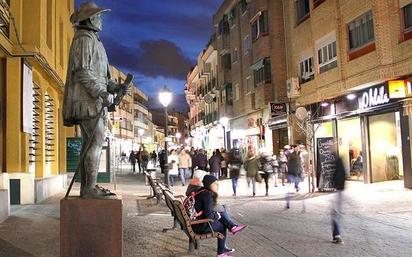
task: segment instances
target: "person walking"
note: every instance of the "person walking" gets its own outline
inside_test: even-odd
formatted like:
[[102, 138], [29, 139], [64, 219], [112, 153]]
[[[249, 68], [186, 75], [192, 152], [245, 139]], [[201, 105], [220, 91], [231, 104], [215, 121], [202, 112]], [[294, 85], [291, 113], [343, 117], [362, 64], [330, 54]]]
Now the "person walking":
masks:
[[288, 194], [287, 192], [286, 203], [286, 208], [290, 208], [290, 200], [293, 193], [292, 194], [291, 188], [293, 184], [296, 191], [297, 192], [299, 192], [299, 186], [300, 180], [302, 173], [302, 168], [301, 159], [299, 155], [299, 146], [296, 145], [292, 147], [293, 151], [288, 154], [287, 171], [287, 178], [289, 183]]
[[144, 146], [143, 149], [140, 154], [141, 160], [142, 171], [143, 173], [146, 172], [147, 168], [147, 167], [149, 160], [150, 157], [148, 152]]
[[221, 157], [220, 150], [218, 149], [216, 149], [213, 154], [213, 155], [209, 160], [210, 171], [211, 175], [215, 176], [218, 180], [219, 179], [219, 175], [221, 167]]
[[246, 171], [246, 176], [248, 187], [250, 187], [250, 183], [252, 183], [253, 195], [254, 197], [256, 194], [256, 177], [260, 175], [258, 174], [259, 170], [259, 159], [256, 155], [254, 149], [253, 150], [252, 148], [248, 150], [247, 157], [244, 163], [244, 167]]
[[341, 236], [340, 221], [342, 214], [343, 195], [343, 191], [345, 187], [345, 183], [346, 173], [344, 165], [342, 159], [338, 156], [335, 162], [335, 168], [336, 166], [335, 173], [333, 179], [336, 191], [335, 196], [334, 202], [332, 204], [333, 208], [332, 209], [332, 242], [338, 244], [343, 244], [344, 242]]
[[221, 159], [221, 177], [228, 178], [228, 170], [227, 165], [228, 157], [226, 152], [227, 151], [223, 149], [221, 153], [222, 158]]
[[272, 164], [273, 174], [274, 186], [277, 187], [278, 187], [279, 170], [279, 166], [278, 159], [276, 155], [273, 155], [272, 158]]
[[142, 150], [140, 147], [139, 149], [136, 153], [136, 160], [138, 165], [139, 171], [140, 174], [142, 172], [141, 159], [141, 154]]
[[150, 155], [151, 162], [153, 163], [154, 167], [156, 167], [157, 163], [157, 157], [158, 157], [155, 150], [153, 150], [153, 151]]
[[262, 152], [260, 159], [260, 164], [262, 168], [263, 173], [261, 175], [264, 180], [265, 184], [266, 194], [264, 195], [268, 196], [269, 190], [269, 180], [272, 176], [273, 172], [273, 161], [272, 156], [268, 153], [266, 152]]
[[287, 161], [288, 163], [287, 157], [285, 154], [284, 150], [280, 150], [279, 157], [278, 156], [279, 173], [280, 177], [281, 175], [282, 186], [285, 186], [285, 181], [287, 178]]
[[132, 168], [132, 172], [134, 173], [136, 172], [135, 168], [136, 164], [136, 158], [135, 153], [133, 150], [130, 152], [129, 159], [130, 164], [131, 162]]
[[159, 160], [159, 164], [161, 171], [162, 174], [166, 173], [165, 172], [165, 164], [167, 163], [165, 159], [166, 158], [165, 153], [165, 151], [163, 150], [161, 150], [158, 156]]
[[182, 186], [185, 186], [186, 182], [186, 179], [189, 175], [189, 169], [191, 168], [192, 164], [191, 158], [184, 148], [182, 148], [178, 156], [179, 158], [179, 172], [181, 180]]
[[195, 147], [191, 147], [191, 149], [189, 153], [189, 154], [191, 158], [192, 163], [191, 170], [191, 179], [193, 179], [194, 173], [196, 166], [196, 154], [197, 154], [194, 148]]
[[179, 158], [177, 154], [176, 155], [176, 150], [173, 149], [168, 156], [168, 160], [169, 178], [170, 184], [173, 188], [175, 180], [175, 179], [178, 175], [179, 171], [178, 168], [179, 162]]
[[206, 171], [207, 171], [207, 164], [208, 162], [206, 154], [204, 149], [200, 149], [197, 155], [196, 156], [196, 166], [200, 169]]
[[239, 180], [242, 162], [242, 161], [239, 149], [234, 149], [230, 154], [228, 162], [229, 171], [230, 173], [230, 177], [232, 182], [233, 196], [236, 196], [237, 192], [238, 178]]

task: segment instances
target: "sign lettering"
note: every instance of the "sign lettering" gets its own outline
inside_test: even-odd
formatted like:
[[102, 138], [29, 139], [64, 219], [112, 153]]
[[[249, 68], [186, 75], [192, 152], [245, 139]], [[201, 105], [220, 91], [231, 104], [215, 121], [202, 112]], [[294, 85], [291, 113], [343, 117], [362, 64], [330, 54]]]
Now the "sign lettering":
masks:
[[388, 103], [390, 100], [388, 93], [385, 86], [383, 85], [379, 87], [377, 87], [371, 88], [364, 92], [358, 97], [359, 105], [359, 109], [364, 109], [369, 108]]

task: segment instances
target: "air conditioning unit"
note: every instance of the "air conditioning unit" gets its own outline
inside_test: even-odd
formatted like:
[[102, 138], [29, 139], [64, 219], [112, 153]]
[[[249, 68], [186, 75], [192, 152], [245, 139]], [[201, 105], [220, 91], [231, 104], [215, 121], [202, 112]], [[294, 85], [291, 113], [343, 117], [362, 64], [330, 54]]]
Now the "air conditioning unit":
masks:
[[300, 96], [300, 90], [301, 88], [299, 83], [299, 79], [295, 77], [288, 79], [286, 83], [287, 83], [287, 97], [290, 98], [294, 98]]

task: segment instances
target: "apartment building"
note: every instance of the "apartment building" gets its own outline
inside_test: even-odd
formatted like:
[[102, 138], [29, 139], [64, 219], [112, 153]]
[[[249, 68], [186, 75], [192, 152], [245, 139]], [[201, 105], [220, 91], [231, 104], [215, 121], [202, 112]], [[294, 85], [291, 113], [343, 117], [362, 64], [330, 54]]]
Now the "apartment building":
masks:
[[14, 0], [0, 2], [0, 68], [0, 222], [9, 212], [9, 204], [30, 204], [41, 201], [63, 189], [66, 181], [66, 138], [74, 136], [74, 129], [63, 127], [61, 113], [64, 84], [66, 74], [69, 48], [74, 32], [69, 19], [74, 9], [74, 0], [57, 1], [47, 0], [32, 1]]
[[[186, 136], [188, 133], [187, 129], [188, 120], [187, 116], [181, 113], [169, 109], [168, 114], [168, 132], [169, 146], [173, 147], [182, 146], [185, 142]], [[151, 110], [150, 112], [152, 115], [153, 122], [155, 126], [157, 133], [156, 134], [161, 141], [162, 137], [159, 133], [165, 128], [166, 122], [165, 115], [164, 111], [160, 110]], [[159, 149], [161, 146], [159, 143], [158, 145]], [[163, 135], [164, 138], [164, 132]]]
[[283, 1], [285, 23], [289, 95], [293, 100], [292, 113], [298, 107], [304, 107], [308, 112], [314, 133], [313, 137], [309, 134], [315, 154], [315, 165], [317, 169], [318, 183], [322, 183], [323, 176], [327, 176], [328, 172], [318, 146], [324, 146], [323, 142], [335, 142], [330, 146], [332, 151], [343, 159], [349, 178], [367, 183], [403, 179], [405, 187], [412, 188], [410, 131], [412, 121], [410, 104], [412, 64], [412, 44], [410, 39], [412, 34], [412, 0], [298, 0], [296, 1]]
[[283, 118], [282, 123], [274, 122], [270, 114], [268, 102], [281, 103], [286, 101], [286, 68], [285, 64], [283, 11], [281, 2], [264, 0], [247, 1], [225, 0], [212, 19], [216, 29], [216, 48], [218, 52], [218, 86], [220, 90], [219, 103], [220, 117], [229, 118], [229, 124], [225, 127], [226, 148], [236, 147], [245, 151], [251, 148], [257, 150], [263, 148], [270, 151], [274, 151], [274, 140], [279, 140], [275, 130], [287, 128], [287, 119]]
[[153, 127], [151, 115], [147, 107], [148, 96], [144, 93], [137, 87], [134, 87], [132, 92], [133, 96], [134, 112], [134, 142], [135, 148], [143, 146], [147, 147], [152, 148], [154, 135], [153, 134]]

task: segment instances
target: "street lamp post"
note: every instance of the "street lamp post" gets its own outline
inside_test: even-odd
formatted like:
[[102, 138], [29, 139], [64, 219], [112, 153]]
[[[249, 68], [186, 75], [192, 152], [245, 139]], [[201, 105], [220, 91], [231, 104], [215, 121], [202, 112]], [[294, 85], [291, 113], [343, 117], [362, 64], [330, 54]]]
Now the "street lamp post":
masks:
[[230, 118], [224, 117], [220, 118], [220, 121], [219, 121], [223, 128], [224, 140], [224, 147], [227, 151], [226, 135], [226, 126], [228, 125], [229, 119]]
[[161, 103], [165, 108], [165, 144], [164, 148], [165, 152], [164, 157], [165, 158], [164, 175], [165, 176], [164, 181], [167, 186], [169, 185], [169, 179], [168, 172], [169, 174], [168, 165], [168, 152], [167, 147], [168, 141], [167, 143], [168, 131], [168, 113], [167, 108], [170, 103], [172, 99], [172, 92], [168, 89], [166, 85], [160, 90], [159, 95], [159, 100]]

